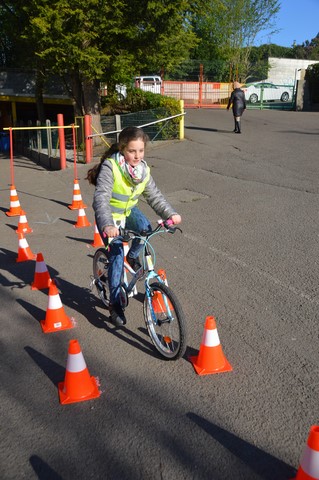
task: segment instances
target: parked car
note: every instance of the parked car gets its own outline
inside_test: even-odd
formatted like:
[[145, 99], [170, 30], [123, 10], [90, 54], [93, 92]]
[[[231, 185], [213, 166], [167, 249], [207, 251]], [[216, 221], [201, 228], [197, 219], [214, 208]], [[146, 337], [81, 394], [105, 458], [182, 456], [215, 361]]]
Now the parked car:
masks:
[[141, 76], [135, 77], [134, 82], [134, 86], [141, 89], [145, 91], [150, 91], [150, 92], [159, 94], [161, 93], [161, 89], [162, 81], [160, 76], [154, 75], [148, 75], [146, 76]]
[[[154, 75], [150, 75], [146, 76], [136, 76], [133, 81], [132, 86], [136, 88], [140, 88], [141, 90], [148, 91], [159, 94], [161, 93], [161, 89], [162, 81], [160, 76]], [[121, 84], [117, 84], [115, 88], [117, 92], [119, 100], [126, 98], [127, 94], [127, 89], [126, 85]]]
[[241, 88], [245, 93], [246, 102], [247, 101], [254, 104], [262, 100], [264, 101], [278, 101], [287, 102], [292, 99], [293, 91], [293, 87], [284, 85], [276, 85], [270, 82], [258, 82], [256, 83], [243, 85]]

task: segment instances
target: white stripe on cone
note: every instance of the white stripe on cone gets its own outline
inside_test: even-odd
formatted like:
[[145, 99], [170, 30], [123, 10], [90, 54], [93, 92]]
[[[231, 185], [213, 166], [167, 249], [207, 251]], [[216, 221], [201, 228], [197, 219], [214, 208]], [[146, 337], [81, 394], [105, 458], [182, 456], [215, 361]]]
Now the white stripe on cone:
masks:
[[215, 347], [221, 344], [220, 343], [220, 342], [218, 334], [217, 329], [211, 330], [207, 330], [207, 329], [204, 331], [202, 344], [208, 347]]
[[24, 249], [29, 247], [29, 246], [26, 239], [25, 238], [21, 238], [20, 240], [19, 238], [19, 247]]
[[319, 479], [319, 451], [312, 450], [308, 445], [305, 448], [300, 461], [300, 465], [303, 471], [308, 475], [314, 479]]
[[61, 300], [59, 294], [54, 294], [56, 295], [49, 295], [48, 306], [48, 310], [54, 310], [58, 309], [63, 308]]
[[80, 372], [86, 369], [86, 365], [82, 352], [75, 354], [69, 354], [68, 357], [67, 361], [66, 370], [71, 373], [75, 373]]
[[10, 204], [11, 207], [16, 207], [20, 206], [20, 204], [19, 200], [15, 201], [11, 201]]
[[73, 199], [74, 201], [78, 201], [82, 200], [82, 196], [79, 194], [75, 195], [77, 194], [74, 194]]
[[37, 261], [36, 263], [35, 272], [38, 273], [43, 273], [47, 271], [47, 269], [46, 265], [44, 261]]

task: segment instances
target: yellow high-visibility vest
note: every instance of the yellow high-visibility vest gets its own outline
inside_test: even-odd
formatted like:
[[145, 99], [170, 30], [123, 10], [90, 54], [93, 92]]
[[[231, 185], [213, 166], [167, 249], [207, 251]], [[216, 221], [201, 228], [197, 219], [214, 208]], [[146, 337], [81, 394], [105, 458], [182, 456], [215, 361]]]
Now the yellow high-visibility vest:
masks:
[[144, 180], [134, 186], [126, 179], [116, 161], [111, 158], [107, 158], [112, 163], [113, 169], [114, 184], [110, 203], [111, 207], [112, 215], [115, 220], [120, 220], [130, 215], [131, 210], [138, 202], [138, 198], [143, 192], [150, 177], [150, 170], [148, 166], [146, 176]]

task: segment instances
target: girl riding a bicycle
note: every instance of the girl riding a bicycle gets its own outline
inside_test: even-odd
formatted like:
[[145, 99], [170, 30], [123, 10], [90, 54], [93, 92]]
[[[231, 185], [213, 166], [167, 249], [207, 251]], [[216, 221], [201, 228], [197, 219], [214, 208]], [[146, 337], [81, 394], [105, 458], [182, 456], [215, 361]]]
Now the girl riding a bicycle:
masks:
[[[97, 227], [106, 245], [108, 244], [108, 237], [119, 237], [119, 227], [130, 229], [141, 233], [151, 231], [151, 226], [149, 220], [137, 207], [139, 197], [142, 193], [145, 199], [159, 217], [165, 220], [169, 219], [176, 225], [181, 222], [181, 217], [168, 202], [157, 187], [150, 173], [150, 169], [144, 158], [145, 148], [149, 138], [142, 129], [135, 127], [127, 127], [120, 132], [118, 144], [112, 145], [102, 157], [100, 162], [88, 171], [87, 178], [91, 184], [95, 185], [93, 205]], [[124, 262], [124, 253], [122, 241], [116, 239], [109, 244], [108, 261], [109, 259], [108, 278], [110, 294], [110, 304], [109, 309], [112, 322], [117, 326], [125, 326], [126, 320], [119, 296]], [[134, 239], [126, 258], [131, 267], [136, 271], [140, 268], [139, 253], [142, 247], [139, 239]]]

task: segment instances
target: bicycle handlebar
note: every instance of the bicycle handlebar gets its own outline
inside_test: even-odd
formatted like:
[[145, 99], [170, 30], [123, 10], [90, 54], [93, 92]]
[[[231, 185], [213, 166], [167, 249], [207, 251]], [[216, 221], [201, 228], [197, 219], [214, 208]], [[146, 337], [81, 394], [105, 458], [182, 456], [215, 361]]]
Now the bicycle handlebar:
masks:
[[[144, 237], [148, 238], [155, 233], [159, 232], [162, 227], [169, 233], [174, 234], [176, 230], [183, 231], [179, 227], [175, 226], [172, 220], [170, 219], [165, 221], [161, 220], [158, 220], [158, 224], [154, 230], [147, 231], [139, 233], [135, 231], [126, 229], [119, 226], [119, 235], [115, 237], [108, 237], [112, 240], [118, 239], [123, 241], [127, 241], [134, 237]], [[103, 231], [103, 237], [106, 238], [107, 234]]]

